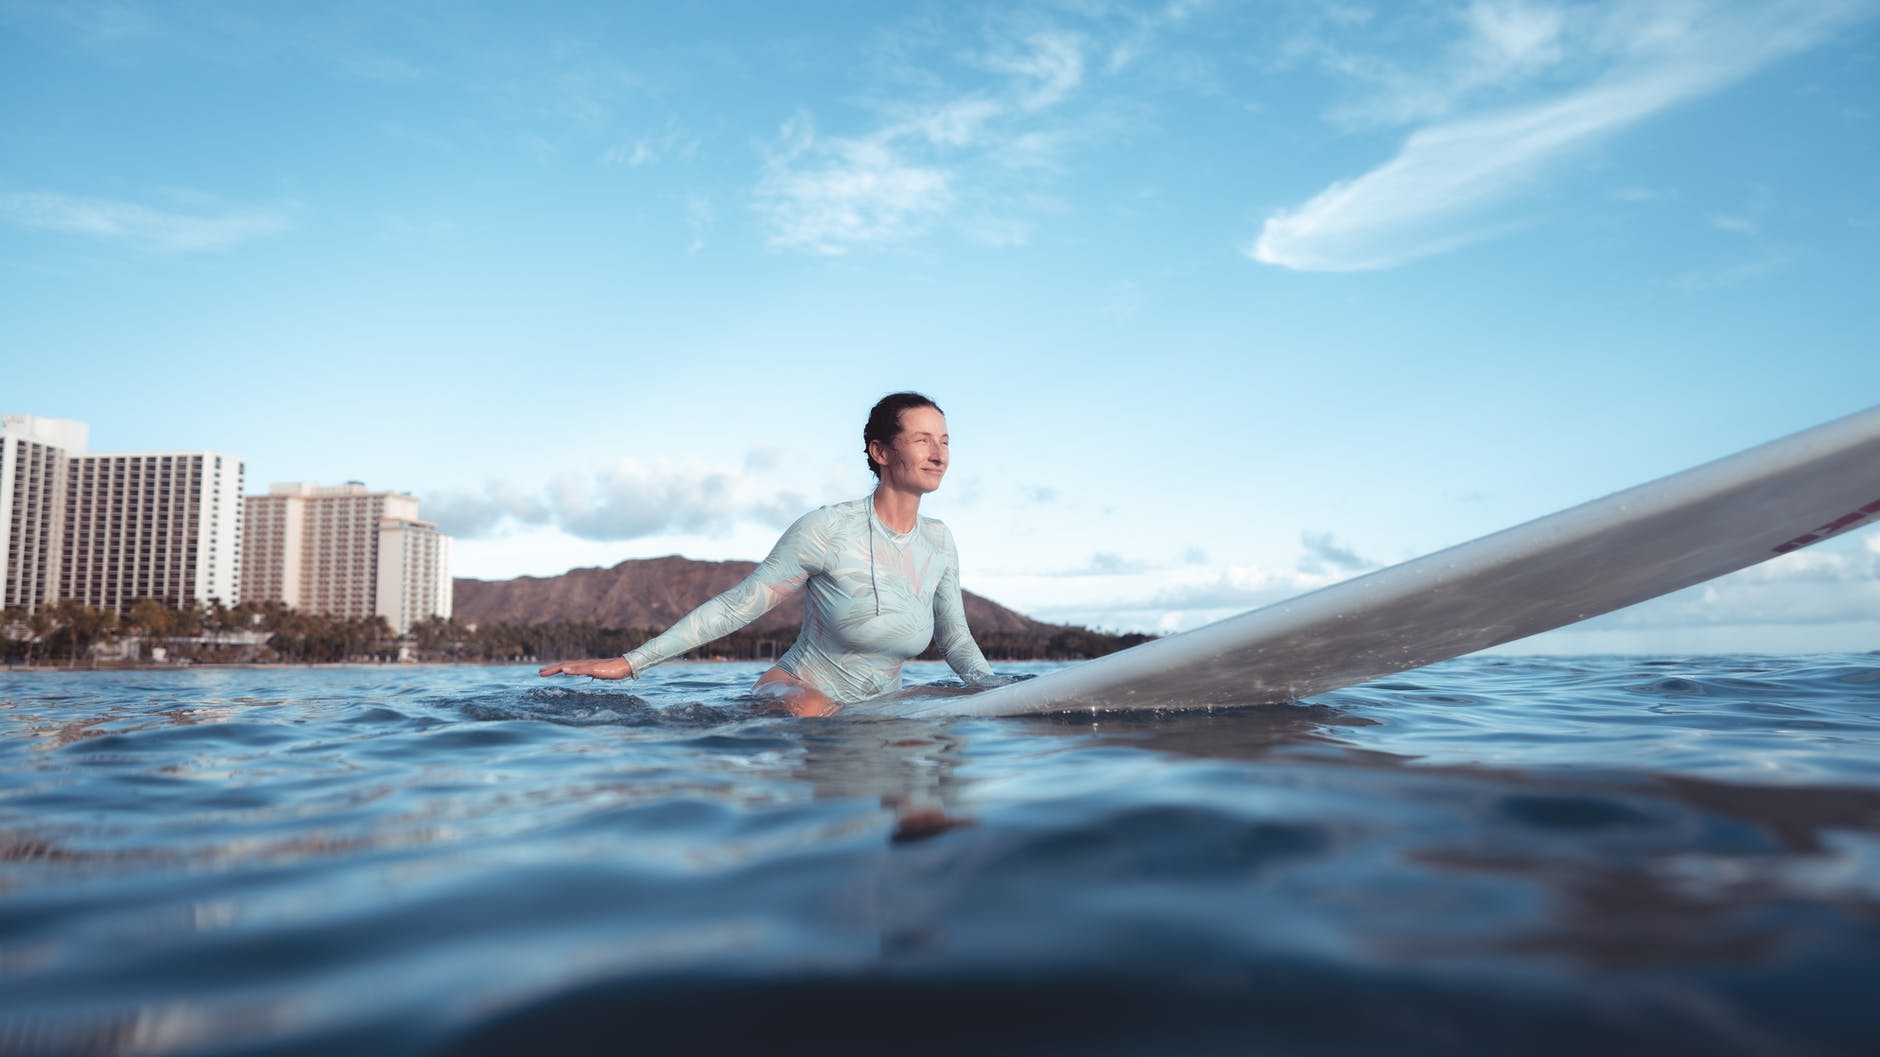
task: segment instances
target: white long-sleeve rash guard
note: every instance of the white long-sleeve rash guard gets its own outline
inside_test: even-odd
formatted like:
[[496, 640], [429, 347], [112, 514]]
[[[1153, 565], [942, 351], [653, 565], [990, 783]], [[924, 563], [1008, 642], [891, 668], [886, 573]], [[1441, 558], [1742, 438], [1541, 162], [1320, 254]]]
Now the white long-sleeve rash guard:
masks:
[[955, 545], [949, 530], [937, 519], [920, 517], [914, 530], [897, 534], [880, 521], [867, 497], [820, 508], [801, 517], [786, 531], [764, 561], [739, 584], [699, 606], [664, 633], [626, 655], [636, 675], [657, 664], [744, 627], [792, 595], [807, 590], [803, 628], [776, 666], [840, 703], [852, 703], [900, 688], [903, 664], [935, 641], [950, 667], [971, 685], [1000, 683], [971, 636], [964, 617]]

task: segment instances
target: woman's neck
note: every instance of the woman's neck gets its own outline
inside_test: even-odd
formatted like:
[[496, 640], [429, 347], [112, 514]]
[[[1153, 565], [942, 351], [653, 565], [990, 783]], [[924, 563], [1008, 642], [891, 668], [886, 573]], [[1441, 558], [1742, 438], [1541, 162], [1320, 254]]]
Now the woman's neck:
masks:
[[898, 533], [910, 532], [917, 525], [920, 500], [920, 494], [891, 489], [884, 484], [878, 486], [874, 492], [872, 502], [876, 515], [886, 527]]

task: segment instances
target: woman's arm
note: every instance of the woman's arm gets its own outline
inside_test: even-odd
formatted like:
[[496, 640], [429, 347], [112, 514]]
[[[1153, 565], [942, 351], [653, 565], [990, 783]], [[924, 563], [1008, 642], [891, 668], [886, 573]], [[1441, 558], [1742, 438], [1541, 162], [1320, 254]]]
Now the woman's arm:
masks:
[[602, 679], [636, 678], [650, 667], [742, 628], [802, 589], [811, 574], [820, 567], [824, 535], [818, 510], [799, 519], [784, 534], [763, 562], [737, 585], [700, 605], [662, 634], [620, 658], [562, 662], [542, 668], [539, 675], [587, 675]]
[[934, 596], [935, 644], [950, 666], [963, 680], [972, 685], [994, 685], [1007, 681], [994, 673], [973, 638], [965, 618], [959, 581], [957, 551], [950, 529], [944, 537], [945, 553], [943, 557], [945, 568]]

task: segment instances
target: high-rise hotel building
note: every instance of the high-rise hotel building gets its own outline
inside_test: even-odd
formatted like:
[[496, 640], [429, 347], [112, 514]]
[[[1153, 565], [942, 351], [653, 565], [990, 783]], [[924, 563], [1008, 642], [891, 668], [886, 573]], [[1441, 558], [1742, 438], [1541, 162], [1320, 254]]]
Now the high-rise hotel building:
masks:
[[234, 604], [239, 599], [243, 461], [215, 451], [119, 454], [87, 453], [88, 427], [80, 422], [23, 415], [0, 416], [0, 511], [7, 519], [4, 541], [0, 541], [0, 604], [31, 611], [64, 598], [123, 615], [136, 600], [152, 599], [168, 606]]
[[281, 602], [300, 611], [345, 618], [381, 616], [401, 635], [417, 622], [432, 616], [447, 618], [451, 615], [450, 538], [418, 518], [418, 501], [401, 492], [371, 492], [359, 481], [337, 486], [319, 486], [302, 483], [274, 484], [268, 494], [245, 498], [243, 554], [243, 602]]
[[34, 611], [58, 599], [58, 557], [61, 552], [69, 473], [69, 452], [85, 450], [88, 429], [83, 423], [21, 415], [0, 416], [0, 514], [6, 517], [6, 534], [0, 537], [0, 608]]

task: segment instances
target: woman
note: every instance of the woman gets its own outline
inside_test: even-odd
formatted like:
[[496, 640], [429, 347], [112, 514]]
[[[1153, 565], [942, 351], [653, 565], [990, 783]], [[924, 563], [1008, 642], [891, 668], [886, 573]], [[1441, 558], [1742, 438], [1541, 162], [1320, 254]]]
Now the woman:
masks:
[[620, 658], [560, 662], [541, 669], [539, 675], [583, 675], [606, 679], [636, 677], [645, 669], [745, 626], [792, 595], [806, 591], [804, 625], [795, 643], [755, 684], [754, 691], [798, 715], [829, 715], [846, 704], [899, 689], [903, 663], [936, 642], [949, 665], [971, 685], [999, 683], [970, 634], [963, 614], [955, 544], [940, 520], [919, 516], [920, 498], [938, 487], [949, 464], [948, 435], [942, 409], [920, 393], [904, 392], [887, 395], [873, 407], [864, 429], [864, 451], [878, 483], [870, 497], [823, 507], [802, 517], [787, 530], [766, 559], [743, 582], [698, 607], [663, 634]]

